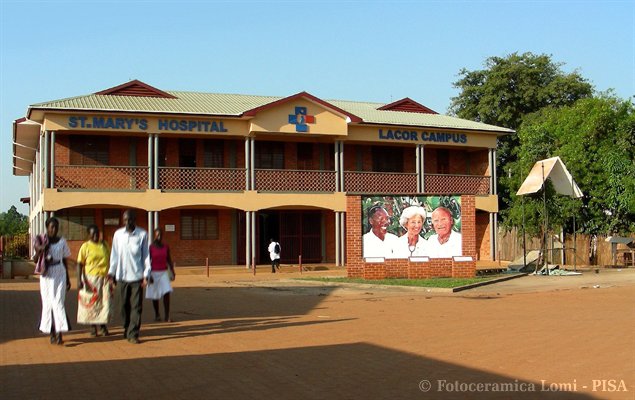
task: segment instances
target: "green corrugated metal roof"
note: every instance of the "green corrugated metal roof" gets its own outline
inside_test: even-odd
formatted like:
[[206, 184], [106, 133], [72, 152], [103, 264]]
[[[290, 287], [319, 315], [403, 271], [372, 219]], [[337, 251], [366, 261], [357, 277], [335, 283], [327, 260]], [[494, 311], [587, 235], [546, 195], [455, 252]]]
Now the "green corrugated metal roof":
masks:
[[[92, 94], [30, 105], [30, 109], [39, 109], [135, 112], [167, 113], [205, 115], [234, 116], [238, 117], [247, 111], [284, 98], [282, 97], [171, 91], [165, 91], [177, 98], [166, 98], [106, 95]], [[382, 110], [377, 109], [385, 104], [336, 100], [324, 100], [329, 103], [361, 118], [364, 123], [420, 127], [425, 128], [443, 128], [486, 131], [501, 133], [514, 133], [509, 129], [439, 114], [429, 114]]]

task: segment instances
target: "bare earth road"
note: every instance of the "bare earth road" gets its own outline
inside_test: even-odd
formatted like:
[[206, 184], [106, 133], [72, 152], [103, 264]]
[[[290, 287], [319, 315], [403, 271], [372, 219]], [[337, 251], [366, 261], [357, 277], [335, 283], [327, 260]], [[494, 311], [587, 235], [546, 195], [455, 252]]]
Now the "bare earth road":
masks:
[[[36, 329], [41, 309], [37, 279], [0, 280], [0, 399], [305, 399], [510, 399], [635, 399], [635, 269], [608, 270], [571, 277], [524, 277], [453, 294], [426, 290], [370, 286], [344, 286], [296, 280], [298, 272], [250, 275], [241, 271], [211, 276], [180, 274], [175, 283], [172, 323], [154, 323], [150, 302], [145, 302], [140, 345], [134, 345], [122, 340], [119, 314], [114, 316], [110, 337], [91, 338], [86, 327], [73, 324], [74, 330], [65, 336], [65, 347], [51, 345]], [[76, 314], [76, 290], [67, 295], [67, 309], [73, 322]], [[343, 275], [342, 271], [326, 271], [302, 275]]]

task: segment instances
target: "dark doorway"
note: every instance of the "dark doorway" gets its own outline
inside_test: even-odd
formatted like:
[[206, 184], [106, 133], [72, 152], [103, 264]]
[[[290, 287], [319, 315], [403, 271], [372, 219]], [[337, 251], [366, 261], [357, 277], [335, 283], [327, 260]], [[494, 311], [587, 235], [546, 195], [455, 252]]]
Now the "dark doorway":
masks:
[[[297, 264], [301, 254], [303, 263], [317, 263], [322, 262], [322, 211], [292, 210], [286, 211], [265, 210], [257, 213], [256, 224], [256, 264], [268, 264], [270, 260], [268, 249], [270, 237], [280, 243], [282, 249], [281, 254], [281, 262], [288, 264]], [[238, 213], [238, 264], [245, 264], [245, 213]]]

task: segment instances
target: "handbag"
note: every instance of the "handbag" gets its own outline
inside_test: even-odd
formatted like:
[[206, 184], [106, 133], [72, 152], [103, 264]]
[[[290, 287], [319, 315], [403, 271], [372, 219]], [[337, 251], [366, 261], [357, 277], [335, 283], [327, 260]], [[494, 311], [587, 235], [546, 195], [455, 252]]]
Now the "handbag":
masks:
[[34, 246], [40, 246], [38, 247], [46, 246], [43, 250], [35, 255], [35, 267], [34, 274], [39, 275], [45, 275], [47, 270], [46, 255], [48, 248], [48, 237], [45, 235], [37, 235], [34, 239]]

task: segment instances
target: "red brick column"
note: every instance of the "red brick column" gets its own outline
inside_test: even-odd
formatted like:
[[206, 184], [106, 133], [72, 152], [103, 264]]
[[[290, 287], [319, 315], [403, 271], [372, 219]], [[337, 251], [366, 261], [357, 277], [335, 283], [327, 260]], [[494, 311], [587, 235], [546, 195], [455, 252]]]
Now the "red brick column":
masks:
[[457, 262], [453, 261], [452, 264], [452, 278], [470, 278], [476, 276], [476, 270], [475, 261], [461, 261]]
[[462, 233], [462, 251], [464, 256], [470, 256], [475, 260], [477, 256], [476, 237], [476, 222], [475, 197], [470, 195], [470, 196], [465, 195], [461, 197], [461, 209]]
[[361, 196], [347, 196], [346, 221], [346, 265], [348, 277], [364, 277], [364, 263], [362, 257], [362, 223]]

